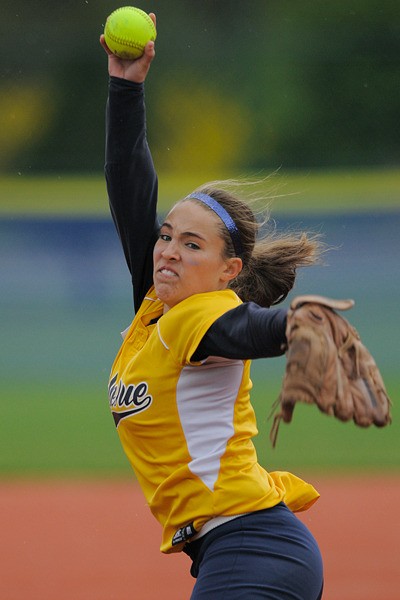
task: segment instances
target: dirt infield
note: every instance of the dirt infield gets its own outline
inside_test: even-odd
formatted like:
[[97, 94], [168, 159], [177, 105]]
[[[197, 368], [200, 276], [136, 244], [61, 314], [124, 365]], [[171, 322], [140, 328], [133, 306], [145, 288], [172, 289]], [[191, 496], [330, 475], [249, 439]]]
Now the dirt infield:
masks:
[[[194, 580], [188, 575], [189, 559], [184, 555], [164, 556], [159, 551], [159, 528], [146, 507], [141, 493], [133, 482], [54, 482], [2, 482], [0, 489], [1, 537], [0, 596], [2, 600], [182, 600], [189, 599]], [[326, 585], [324, 600], [400, 600], [400, 571], [398, 563], [400, 531], [398, 508], [400, 504], [400, 476], [385, 477], [370, 475], [364, 478], [327, 478], [312, 476], [311, 480], [321, 493], [321, 499], [311, 510], [300, 516], [318, 539], [324, 557]]]

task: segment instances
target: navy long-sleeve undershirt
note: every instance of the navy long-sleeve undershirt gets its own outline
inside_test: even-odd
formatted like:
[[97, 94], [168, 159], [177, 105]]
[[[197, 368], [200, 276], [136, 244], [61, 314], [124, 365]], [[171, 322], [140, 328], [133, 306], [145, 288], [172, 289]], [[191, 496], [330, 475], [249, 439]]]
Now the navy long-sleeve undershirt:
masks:
[[[159, 225], [156, 211], [158, 190], [157, 177], [146, 137], [146, 115], [144, 97], [144, 86], [115, 77], [110, 77], [106, 117], [106, 156], [105, 171], [111, 212], [132, 278], [134, 305], [136, 311], [152, 284], [153, 266], [153, 248], [158, 235]], [[229, 311], [216, 320], [205, 334], [192, 358], [200, 361], [209, 356], [220, 356], [233, 359], [267, 358], [284, 354], [286, 318], [287, 309], [263, 308], [249, 301]]]

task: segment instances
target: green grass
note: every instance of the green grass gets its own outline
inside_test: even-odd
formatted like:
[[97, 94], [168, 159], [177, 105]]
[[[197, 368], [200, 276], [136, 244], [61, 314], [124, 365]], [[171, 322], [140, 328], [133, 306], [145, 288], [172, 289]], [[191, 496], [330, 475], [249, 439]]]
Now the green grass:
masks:
[[[73, 383], [55, 380], [44, 385], [30, 381], [17, 387], [11, 382], [2, 384], [3, 401], [0, 410], [0, 437], [2, 441], [2, 451], [0, 455], [0, 472], [3, 477], [66, 477], [81, 476], [132, 477], [132, 471], [122, 451], [107, 404], [106, 384]], [[272, 449], [268, 436], [271, 425], [267, 418], [280, 387], [279, 377], [265, 379], [255, 374], [253, 402], [258, 418], [259, 434], [255, 441], [261, 463], [270, 470], [293, 470], [300, 473], [309, 471], [322, 472], [347, 471], [398, 470], [400, 466], [400, 438], [398, 430], [398, 377], [391, 377], [386, 383], [393, 402], [393, 425], [382, 429], [375, 428], [359, 429], [352, 423], [342, 423], [319, 412], [314, 406], [297, 405], [291, 425], [281, 424], [277, 447]]]
[[[396, 209], [400, 208], [400, 169], [368, 169], [355, 171], [348, 170], [296, 172], [279, 171], [268, 178], [256, 190], [276, 198], [273, 202], [274, 211], [295, 213], [310, 212], [337, 212]], [[108, 215], [107, 197], [103, 175], [99, 173], [91, 176], [70, 176], [66, 175], [54, 176], [1, 176], [0, 181], [0, 216], [38, 216], [42, 215], [78, 217]], [[179, 176], [173, 173], [159, 175], [160, 191], [160, 211], [167, 210], [173, 203], [203, 182], [204, 178], [197, 175], [189, 175]], [[235, 174], [219, 174], [219, 178], [235, 177]], [[207, 180], [215, 178], [209, 174]], [[254, 179], [259, 179], [262, 175], [256, 175]]]
[[[59, 477], [80, 474], [87, 476], [94, 476], [102, 474], [115, 475], [131, 472], [123, 454], [107, 403], [106, 385], [72, 384], [57, 380], [43, 384], [31, 381], [17, 387], [11, 384], [3, 387], [3, 398], [8, 400], [1, 405], [0, 436], [2, 440], [2, 451], [0, 455], [0, 471], [3, 477], [25, 476], [36, 477], [50, 476]], [[21, 387], [25, 387], [25, 392], [21, 394]]]
[[368, 428], [359, 428], [351, 421], [345, 423], [322, 413], [314, 406], [299, 404], [294, 411], [291, 424], [281, 423], [276, 446], [273, 450], [268, 438], [273, 419], [267, 420], [272, 402], [279, 394], [280, 382], [276, 381], [268, 388], [274, 391], [273, 400], [269, 394], [264, 397], [257, 386], [253, 401], [258, 419], [259, 434], [255, 441], [261, 463], [268, 466], [269, 470], [278, 469], [316, 471], [329, 474], [335, 471], [367, 471], [398, 470], [400, 466], [400, 444], [398, 423], [399, 415], [399, 381], [397, 376], [389, 379], [385, 378], [389, 396], [394, 404], [392, 408], [392, 425], [382, 428], [372, 426]]

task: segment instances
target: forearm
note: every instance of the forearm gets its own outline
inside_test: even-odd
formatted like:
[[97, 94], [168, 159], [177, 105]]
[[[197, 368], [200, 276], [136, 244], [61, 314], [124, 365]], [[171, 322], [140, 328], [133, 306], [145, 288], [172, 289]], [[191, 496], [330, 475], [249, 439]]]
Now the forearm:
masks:
[[157, 196], [157, 179], [146, 137], [146, 126], [143, 84], [132, 83], [112, 76], [110, 80], [106, 116], [106, 158], [105, 171], [111, 212], [122, 244], [126, 260], [132, 276], [136, 309], [151, 284], [152, 270], [152, 252], [158, 229], [156, 210]]

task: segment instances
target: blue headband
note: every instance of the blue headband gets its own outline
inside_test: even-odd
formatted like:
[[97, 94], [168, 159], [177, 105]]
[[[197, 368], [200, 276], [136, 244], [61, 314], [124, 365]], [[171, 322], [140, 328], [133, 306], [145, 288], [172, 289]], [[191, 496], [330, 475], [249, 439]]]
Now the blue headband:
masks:
[[243, 248], [240, 237], [239, 231], [233, 219], [222, 205], [208, 194], [194, 192], [186, 197], [186, 199], [195, 199], [205, 204], [221, 219], [228, 231], [235, 251], [236, 256], [240, 257], [243, 253]]

